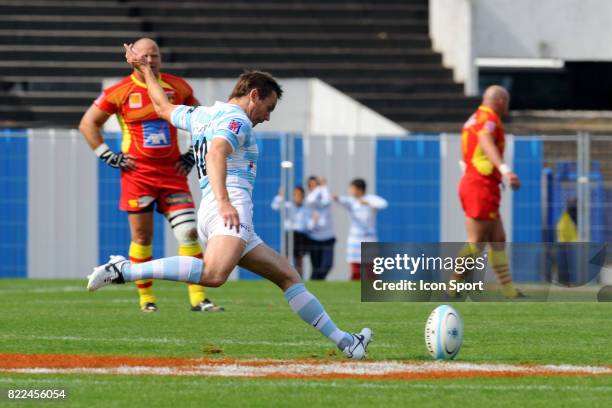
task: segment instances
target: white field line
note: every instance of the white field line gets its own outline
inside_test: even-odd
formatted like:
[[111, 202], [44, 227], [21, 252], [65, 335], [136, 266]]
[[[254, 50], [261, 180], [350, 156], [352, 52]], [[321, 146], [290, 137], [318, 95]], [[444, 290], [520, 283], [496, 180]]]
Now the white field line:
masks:
[[[612, 392], [612, 386], [564, 385], [557, 386], [537, 383], [525, 384], [454, 384], [424, 383], [415, 381], [398, 383], [379, 382], [352, 382], [332, 380], [312, 381], [305, 382], [297, 380], [277, 379], [253, 383], [248, 381], [231, 379], [214, 382], [214, 388], [236, 388], [269, 387], [276, 388], [280, 386], [290, 388], [343, 388], [392, 390], [421, 389], [436, 391], [443, 390], [460, 390], [480, 391], [484, 390], [497, 391], [529, 391], [552, 392], [601, 392], [608, 393]], [[21, 387], [25, 384], [33, 386], [43, 384], [63, 385], [67, 384], [111, 386], [115, 386], [118, 380], [86, 379], [76, 376], [72, 377], [51, 378], [0, 377], [0, 384], [17, 384]], [[206, 379], [200, 380], [182, 380], [179, 385], [198, 387], [206, 385]], [[121, 377], [120, 381], [123, 385], [130, 384], [141, 384], [140, 380], [132, 380], [128, 377]]]
[[87, 304], [91, 305], [95, 304], [97, 307], [100, 303], [119, 304], [137, 304], [137, 299], [121, 299], [105, 300], [101, 299], [97, 302], [92, 302], [92, 299], [88, 300], [84, 299], [80, 300], [63, 300], [35, 300], [27, 302], [30, 304], [49, 304], [53, 305], [68, 304]]
[[[36, 293], [40, 294], [43, 293], [57, 293], [80, 292], [87, 293], [86, 284], [85, 282], [82, 286], [70, 285], [58, 287], [40, 287], [34, 288], [28, 287], [18, 288], [20, 287], [15, 287], [8, 289], [0, 289], [0, 294], [13, 294]], [[135, 289], [129, 285], [123, 286], [111, 286], [105, 289], [105, 291], [132, 291]]]
[[376, 376], [417, 376], [432, 374], [458, 373], [492, 375], [498, 374], [539, 375], [612, 375], [612, 367], [560, 365], [526, 366], [503, 364], [480, 364], [449, 362], [431, 362], [423, 363], [392, 361], [370, 362], [317, 362], [313, 363], [276, 360], [259, 360], [255, 359], [229, 362], [215, 362], [208, 364], [198, 364], [194, 359], [194, 365], [152, 367], [148, 366], [124, 366], [97, 368], [82, 367], [68, 368], [32, 368], [0, 369], [5, 372], [36, 374], [107, 374], [130, 375], [161, 375], [227, 377], [309, 377], [332, 376], [348, 376], [354, 378]]
[[82, 292], [85, 290], [84, 287], [71, 285], [72, 286], [53, 287], [49, 288], [41, 287], [34, 288], [28, 287], [20, 288], [16, 287], [9, 289], [0, 289], [0, 294], [9, 294], [13, 293], [17, 294], [30, 293], [54, 293], [77, 292]]

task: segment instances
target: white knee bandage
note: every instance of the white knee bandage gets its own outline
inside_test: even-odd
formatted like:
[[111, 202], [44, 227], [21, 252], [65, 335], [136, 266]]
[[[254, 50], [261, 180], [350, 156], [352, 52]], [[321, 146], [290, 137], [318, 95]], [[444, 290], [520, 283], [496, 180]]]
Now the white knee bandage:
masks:
[[194, 208], [172, 211], [166, 215], [175, 236], [180, 245], [188, 245], [197, 242], [196, 223], [196, 216]]

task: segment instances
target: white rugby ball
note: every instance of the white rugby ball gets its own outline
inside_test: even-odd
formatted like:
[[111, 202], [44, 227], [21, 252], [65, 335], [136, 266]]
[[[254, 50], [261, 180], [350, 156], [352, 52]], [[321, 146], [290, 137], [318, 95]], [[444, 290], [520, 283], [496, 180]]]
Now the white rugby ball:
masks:
[[452, 307], [448, 305], [441, 305], [432, 311], [427, 320], [425, 328], [425, 342], [427, 349], [433, 358], [443, 360], [452, 359], [456, 356], [460, 349], [463, 341], [463, 323], [461, 318], [457, 311]]

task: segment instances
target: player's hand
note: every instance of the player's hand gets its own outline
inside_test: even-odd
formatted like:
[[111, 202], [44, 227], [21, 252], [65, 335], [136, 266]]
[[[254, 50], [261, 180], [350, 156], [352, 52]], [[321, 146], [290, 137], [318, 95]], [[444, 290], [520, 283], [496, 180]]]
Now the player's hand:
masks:
[[126, 52], [125, 53], [126, 61], [133, 67], [138, 70], [142, 72], [144, 68], [149, 66], [148, 59], [144, 53], [138, 53], [134, 48], [134, 44], [124, 44], [123, 45]]
[[318, 178], [319, 185], [324, 186], [327, 184], [327, 181], [325, 177], [323, 176], [322, 176]]
[[98, 149], [102, 150], [95, 152], [101, 160], [108, 165], [113, 168], [118, 168], [124, 170], [136, 170], [136, 165], [134, 159], [129, 155], [122, 152], [114, 153], [107, 145], [103, 144]]
[[516, 191], [520, 188], [521, 184], [520, 180], [517, 174], [511, 171], [512, 172], [507, 173], [505, 176], [507, 179], [511, 188]]
[[224, 224], [227, 228], [231, 229], [235, 227], [237, 232], [240, 233], [240, 221], [238, 212], [235, 207], [233, 207], [229, 201], [222, 201], [218, 203], [218, 211], [219, 215], [223, 218]]
[[193, 146], [190, 146], [189, 150], [185, 153], [180, 155], [179, 159], [175, 166], [178, 174], [182, 176], [187, 176], [190, 172], [195, 164], [195, 158], [193, 150]]

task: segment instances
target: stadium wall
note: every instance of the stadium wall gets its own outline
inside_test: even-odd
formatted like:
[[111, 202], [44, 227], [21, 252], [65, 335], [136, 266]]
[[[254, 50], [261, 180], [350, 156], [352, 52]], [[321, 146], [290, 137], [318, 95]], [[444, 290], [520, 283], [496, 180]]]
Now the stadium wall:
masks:
[[[76, 130], [0, 131], [1, 159], [0, 188], [7, 193], [0, 198], [0, 252], [3, 261], [0, 277], [81, 278], [110, 254], [126, 252], [129, 242], [129, 231], [125, 214], [118, 210], [119, 173], [98, 161], [89, 150], [82, 137]], [[407, 241], [418, 242], [461, 241], [463, 237], [463, 219], [456, 196], [459, 152], [458, 135], [425, 135], [405, 137], [303, 137], [292, 135], [295, 180], [302, 180], [308, 173], [308, 162], [315, 155], [321, 162], [318, 174], [328, 176], [333, 192], [346, 193], [347, 185], [343, 181], [362, 176], [371, 186], [370, 191], [378, 193], [390, 202], [389, 209], [379, 212], [379, 236], [381, 241]], [[504, 193], [503, 213], [510, 238], [523, 242], [539, 242], [542, 232], [542, 143], [537, 137], [509, 138], [508, 158], [522, 176], [523, 188], [515, 194]], [[282, 147], [287, 134], [260, 133], [256, 136], [262, 153], [254, 196], [257, 231], [264, 240], [278, 250], [280, 246], [280, 216], [269, 207], [277, 192], [281, 176], [280, 160], [286, 159]], [[345, 242], [349, 221], [346, 212], [336, 206], [334, 214], [337, 237], [335, 268], [330, 276], [332, 280], [346, 279]], [[175, 255], [176, 247], [171, 232], [158, 226], [167, 223], [157, 214], [154, 257]], [[106, 134], [109, 145], [118, 147], [119, 134]], [[255, 277], [246, 271], [237, 271], [234, 278], [249, 279]], [[199, 195], [195, 181], [191, 179], [194, 195]]]
[[470, 95], [475, 95], [478, 89], [476, 58], [485, 58], [558, 59], [568, 61], [612, 61], [612, 44], [608, 40], [612, 35], [612, 3], [607, 0], [458, 0], [430, 0], [430, 33], [434, 49], [442, 53], [445, 66], [453, 68], [456, 81], [465, 82], [465, 92]]
[[453, 69], [455, 81], [464, 83], [464, 90], [467, 95], [476, 95], [478, 91], [478, 82], [476, 65], [474, 63], [474, 50], [473, 9], [474, 5], [472, 0], [430, 0], [429, 30], [434, 50], [442, 54], [444, 67]]

